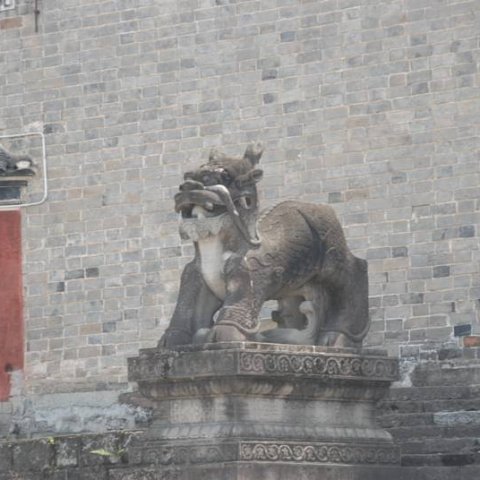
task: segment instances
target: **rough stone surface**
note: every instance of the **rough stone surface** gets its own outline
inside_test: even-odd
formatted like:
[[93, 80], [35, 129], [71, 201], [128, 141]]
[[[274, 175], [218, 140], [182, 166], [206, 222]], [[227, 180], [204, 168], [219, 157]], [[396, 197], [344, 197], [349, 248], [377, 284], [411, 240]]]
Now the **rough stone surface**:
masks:
[[125, 431], [99, 435], [85, 435], [37, 438], [32, 440], [9, 441], [0, 443], [0, 479], [4, 480], [31, 479], [80, 479], [85, 480], [98, 478], [103, 480], [108, 478], [108, 468], [125, 465], [128, 461], [127, 454], [128, 445], [141, 434], [137, 431]]
[[149, 422], [149, 410], [120, 403], [118, 399], [119, 391], [100, 391], [95, 392], [55, 394], [22, 396], [14, 396], [9, 404], [10, 408], [5, 416], [4, 435], [10, 431], [18, 435], [27, 437], [37, 434], [57, 433], [68, 434], [84, 432], [94, 433], [136, 428]]

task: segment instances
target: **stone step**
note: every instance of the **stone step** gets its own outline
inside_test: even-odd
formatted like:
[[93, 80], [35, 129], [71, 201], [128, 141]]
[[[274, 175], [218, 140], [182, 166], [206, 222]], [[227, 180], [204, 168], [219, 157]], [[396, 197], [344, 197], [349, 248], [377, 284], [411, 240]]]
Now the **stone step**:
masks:
[[378, 416], [379, 423], [385, 428], [400, 426], [409, 426], [416, 427], [426, 425], [436, 425], [446, 427], [452, 427], [464, 425], [467, 426], [478, 426], [480, 429], [480, 411], [476, 410], [444, 411], [422, 412], [407, 413], [399, 412], [390, 413], [388, 412]]
[[417, 366], [411, 375], [411, 380], [413, 387], [428, 387], [426, 386], [440, 387], [451, 386], [480, 385], [480, 365], [476, 364], [465, 364], [435, 363], [425, 363]]
[[406, 402], [447, 401], [480, 400], [480, 385], [462, 385], [446, 386], [442, 385], [432, 387], [426, 386], [391, 388], [385, 402]]
[[[441, 477], [442, 478], [447, 478], [452, 480], [456, 480], [463, 477], [457, 475], [462, 472], [467, 469], [476, 468], [477, 480], [479, 473], [480, 455], [477, 453], [457, 453], [453, 454], [447, 453], [440, 453], [438, 454], [407, 454], [402, 456], [402, 460], [401, 462], [403, 467], [443, 467], [443, 473], [451, 472], [452, 476]], [[437, 480], [439, 477], [435, 476], [430, 478]], [[455, 476], [454, 471], [458, 469], [457, 474]]]
[[[456, 480], [463, 477], [458, 474], [472, 468], [477, 468], [477, 478], [479, 478], [480, 453], [480, 366], [477, 361], [474, 365], [467, 362], [442, 362], [418, 364], [410, 377], [412, 386], [391, 389], [387, 398], [378, 404], [378, 423], [390, 432], [401, 450], [402, 466], [417, 469], [421, 473], [437, 470], [439, 474], [449, 473], [445, 478]], [[437, 480], [444, 477], [431, 476]]]
[[404, 400], [387, 399], [381, 402], [378, 406], [381, 415], [404, 414], [435, 412], [462, 411], [480, 411], [480, 397], [475, 398], [460, 398], [450, 399], [428, 400], [420, 400], [422, 399], [404, 401]]
[[387, 411], [378, 415], [378, 420], [381, 426], [385, 428], [398, 427], [410, 427], [415, 428], [426, 425], [433, 425], [443, 427], [461, 427], [463, 426], [480, 428], [480, 411], [471, 409], [470, 410], [448, 411], [448, 410], [428, 412], [421, 412], [407, 413], [396, 411], [393, 414]]
[[420, 466], [403, 466], [400, 470], [400, 474], [398, 477], [392, 476], [385, 477], [385, 479], [392, 480], [479, 480], [479, 474], [478, 465], [466, 465], [458, 467], [434, 466], [429, 466], [424, 464]]
[[445, 454], [478, 454], [480, 451], [480, 441], [478, 437], [450, 438], [435, 437], [433, 438], [425, 438], [414, 440], [407, 440], [400, 445], [402, 457], [406, 455]]
[[379, 416], [378, 420], [380, 425], [384, 428], [389, 429], [393, 427], [416, 427], [421, 426], [434, 425], [434, 418], [433, 413], [404, 413], [402, 414], [386, 414]]
[[388, 430], [392, 435], [396, 441], [402, 443], [414, 439], [422, 439], [435, 437], [448, 438], [471, 438], [475, 437], [480, 438], [480, 426], [476, 425], [462, 425], [454, 427], [448, 427], [436, 425], [428, 425], [424, 426], [402, 426], [389, 428]]

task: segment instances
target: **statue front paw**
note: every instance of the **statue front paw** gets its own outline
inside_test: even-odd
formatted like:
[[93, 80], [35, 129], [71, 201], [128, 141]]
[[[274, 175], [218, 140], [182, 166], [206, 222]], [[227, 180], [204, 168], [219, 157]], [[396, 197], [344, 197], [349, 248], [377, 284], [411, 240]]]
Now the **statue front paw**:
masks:
[[197, 331], [193, 337], [193, 339], [192, 343], [195, 345], [203, 344], [208, 343], [213, 343], [215, 334], [213, 328], [204, 328], [197, 330]]
[[242, 331], [252, 335], [257, 332], [259, 327], [259, 323], [257, 317], [252, 314], [251, 310], [242, 306], [232, 306], [228, 305], [220, 309], [217, 320], [216, 326], [231, 326], [239, 330], [241, 335], [246, 338], [245, 334], [241, 333]]
[[179, 345], [186, 345], [192, 343], [192, 339], [191, 335], [187, 332], [182, 330], [168, 328], [165, 332], [159, 341], [157, 348], [162, 349], [173, 347]]
[[230, 325], [216, 325], [213, 329], [212, 341], [217, 342], [215, 343], [222, 342], [231, 342], [246, 341], [247, 339], [245, 335], [238, 329], [234, 326]]

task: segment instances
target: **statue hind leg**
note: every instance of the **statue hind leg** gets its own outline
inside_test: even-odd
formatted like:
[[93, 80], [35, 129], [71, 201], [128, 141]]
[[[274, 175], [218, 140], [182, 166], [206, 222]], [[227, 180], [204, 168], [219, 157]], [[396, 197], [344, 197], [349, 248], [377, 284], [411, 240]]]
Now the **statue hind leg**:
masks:
[[341, 276], [342, 283], [335, 284], [330, 289], [330, 307], [327, 313], [327, 321], [318, 338], [318, 345], [353, 348], [360, 347], [363, 339], [367, 334], [370, 324], [368, 309], [368, 282], [367, 261], [351, 255]]
[[261, 342], [294, 344], [299, 345], [316, 345], [320, 330], [325, 320], [325, 314], [327, 297], [321, 286], [314, 283], [309, 283], [302, 288], [302, 294], [286, 297], [279, 300], [279, 310], [274, 313], [273, 317], [279, 326], [255, 335], [254, 339]]

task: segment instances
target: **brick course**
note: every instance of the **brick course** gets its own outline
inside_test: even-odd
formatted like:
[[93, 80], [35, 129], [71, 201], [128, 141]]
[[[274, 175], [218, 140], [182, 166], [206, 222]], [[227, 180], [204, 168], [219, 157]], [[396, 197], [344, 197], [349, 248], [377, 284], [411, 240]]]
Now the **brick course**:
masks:
[[399, 1], [339, 0], [332, 1], [280, 0], [101, 0], [94, 1], [50, 0], [41, 4], [40, 33], [34, 31], [33, 1], [18, 0], [16, 10], [0, 13], [1, 36], [0, 59], [5, 68], [0, 79], [0, 132], [15, 133], [42, 126], [47, 138], [50, 195], [46, 204], [23, 211], [27, 389], [38, 391], [101, 388], [126, 381], [125, 358], [155, 344], [167, 324], [176, 299], [180, 269], [192, 255], [192, 246], [180, 243], [171, 200], [184, 171], [205, 159], [211, 146], [222, 146], [228, 153], [239, 154], [249, 141], [259, 139], [266, 144], [261, 188], [264, 206], [288, 197], [334, 205], [354, 253], [369, 260], [372, 328], [366, 343], [387, 346], [392, 354], [409, 356], [437, 345], [457, 345], [452, 326], [471, 323], [473, 335], [480, 333], [480, 249], [479, 73], [478, 0], [435, 2], [431, 0]]

